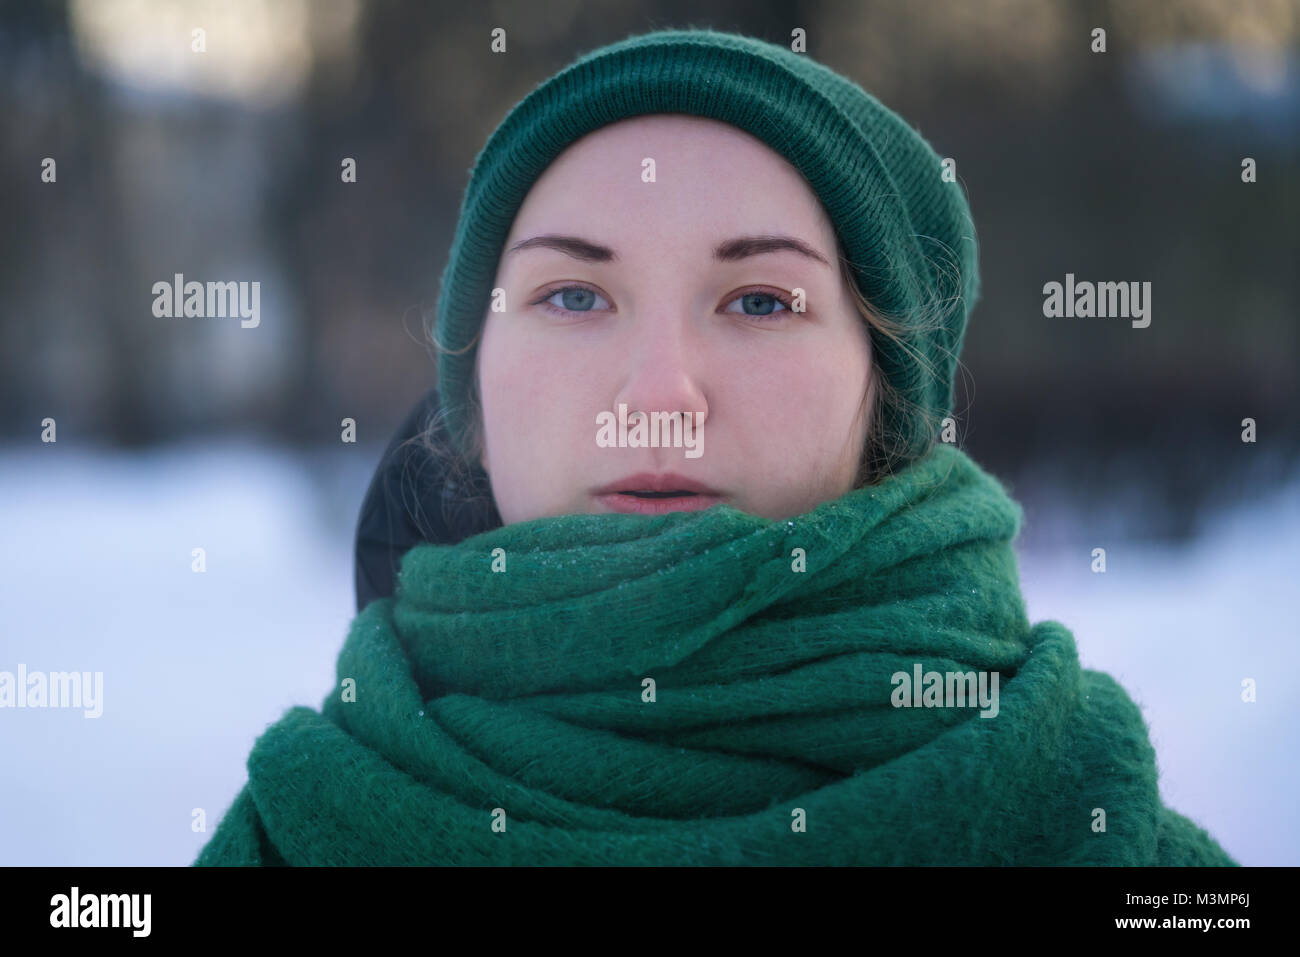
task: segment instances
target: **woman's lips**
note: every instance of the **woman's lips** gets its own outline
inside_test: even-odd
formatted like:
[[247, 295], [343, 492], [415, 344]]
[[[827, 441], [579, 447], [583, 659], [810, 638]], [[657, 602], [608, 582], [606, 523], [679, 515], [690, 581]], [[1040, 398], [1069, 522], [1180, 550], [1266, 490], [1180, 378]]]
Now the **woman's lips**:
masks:
[[694, 511], [706, 509], [723, 501], [725, 496], [716, 490], [701, 483], [674, 473], [659, 474], [645, 472], [627, 476], [594, 490], [592, 494], [596, 501], [611, 511], [639, 514], [662, 514], [674, 511]]

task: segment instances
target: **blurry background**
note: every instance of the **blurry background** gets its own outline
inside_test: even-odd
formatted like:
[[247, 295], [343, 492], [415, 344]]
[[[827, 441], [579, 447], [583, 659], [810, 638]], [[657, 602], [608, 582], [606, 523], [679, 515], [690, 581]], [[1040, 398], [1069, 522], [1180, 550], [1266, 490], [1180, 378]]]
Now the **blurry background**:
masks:
[[[961, 443], [1025, 505], [1026, 524], [1018, 545], [1031, 619], [1056, 618], [1074, 629], [1085, 666], [1110, 671], [1144, 708], [1160, 762], [1162, 795], [1245, 864], [1300, 864], [1296, 792], [1300, 476], [1296, 373], [1300, 356], [1300, 0], [1180, 0], [1161, 4], [1024, 0], [877, 0], [851, 3], [733, 2], [360, 3], [349, 0], [53, 0], [0, 6], [0, 671], [103, 671], [104, 716], [54, 709], [0, 710], [0, 864], [189, 864], [246, 778], [244, 762], [256, 736], [293, 704], [320, 705], [353, 612], [352, 537], [363, 490], [394, 427], [434, 379], [425, 333], [473, 157], [512, 104], [583, 51], [650, 28], [709, 25], [788, 44], [793, 27], [807, 30], [808, 54], [856, 80], [918, 127], [941, 155], [955, 158], [978, 228], [984, 291], [967, 336], [957, 407]], [[1079, 280], [1151, 281], [1152, 323], [1043, 317], [1043, 285], [1070, 272]], [[187, 279], [261, 281], [261, 321], [155, 318], [152, 284]], [[489, 52], [492, 28], [507, 29], [507, 54]], [[359, 443], [340, 442], [342, 418], [356, 419]], [[192, 547], [206, 548], [207, 573], [190, 571]], [[1091, 572], [1092, 548], [1107, 548], [1107, 573]], [[357, 159], [357, 182], [340, 182], [342, 158]], [[57, 443], [41, 442], [43, 418], [57, 420]], [[1093, 27], [1106, 29], [1106, 53], [1091, 53]], [[1258, 701], [1241, 702], [1242, 679], [1256, 679]], [[1243, 158], [1256, 160], [1258, 182], [1242, 183]], [[1244, 417], [1256, 419], [1258, 441], [1241, 441]], [[191, 830], [192, 809], [206, 810], [207, 833]], [[43, 158], [57, 160], [57, 181], [42, 182]], [[192, 51], [193, 29], [204, 29], [206, 52]]]

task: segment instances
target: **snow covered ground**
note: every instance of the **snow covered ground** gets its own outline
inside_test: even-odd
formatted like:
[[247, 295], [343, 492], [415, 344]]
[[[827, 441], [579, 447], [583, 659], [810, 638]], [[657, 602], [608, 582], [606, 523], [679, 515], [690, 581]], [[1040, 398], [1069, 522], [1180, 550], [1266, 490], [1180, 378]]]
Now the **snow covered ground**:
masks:
[[[352, 535], [357, 509], [380, 450], [351, 447], [303, 457], [244, 441], [206, 442], [135, 455], [58, 446], [0, 450], [0, 670], [103, 672], [103, 716], [92, 720], [73, 709], [0, 709], [0, 865], [187, 865], [193, 860], [246, 779], [245, 761], [256, 736], [293, 704], [317, 707], [334, 682], [334, 663], [353, 615]], [[1206, 827], [1244, 865], [1300, 864], [1300, 814], [1296, 810], [1300, 655], [1295, 586], [1300, 568], [1300, 484], [1282, 494], [1226, 515], [1191, 547], [1173, 550], [1107, 539], [1107, 573], [1091, 572], [1091, 544], [1079, 537], [1075, 548], [1021, 551], [1022, 580], [1032, 619], [1054, 618], [1074, 630], [1084, 665], [1112, 673], [1144, 709], [1160, 759], [1162, 795], [1171, 806]], [[1241, 702], [1242, 679], [1257, 682], [1257, 702]], [[191, 572], [191, 549], [206, 552], [206, 572]], [[206, 811], [207, 833], [191, 829], [193, 809]]]
[[[1020, 550], [1021, 581], [1031, 620], [1057, 619], [1073, 630], [1083, 666], [1110, 673], [1142, 709], [1157, 756], [1161, 794], [1166, 804], [1205, 827], [1243, 865], [1300, 865], [1300, 729], [1293, 723], [1300, 712], [1300, 588], [1300, 482], [1293, 481], [1275, 495], [1247, 507], [1220, 513], [1192, 546], [1174, 549], [1102, 537], [1094, 542], [1078, 531], [1073, 550]], [[1098, 546], [1106, 548], [1106, 573], [1093, 573], [1091, 551]], [[1256, 701], [1243, 702], [1244, 680], [1254, 681]]]

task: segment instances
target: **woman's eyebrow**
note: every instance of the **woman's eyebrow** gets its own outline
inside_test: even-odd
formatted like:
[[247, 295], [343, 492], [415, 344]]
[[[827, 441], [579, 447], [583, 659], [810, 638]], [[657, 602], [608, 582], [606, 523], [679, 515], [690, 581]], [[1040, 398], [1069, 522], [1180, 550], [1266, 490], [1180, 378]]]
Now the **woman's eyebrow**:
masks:
[[557, 250], [581, 261], [601, 263], [617, 261], [618, 257], [612, 249], [577, 237], [555, 235], [551, 234], [535, 237], [515, 243], [507, 250], [507, 254], [530, 248], [548, 248]]
[[722, 262], [734, 262], [750, 256], [779, 251], [792, 251], [829, 266], [829, 261], [813, 247], [797, 238], [778, 235], [765, 235], [734, 238], [723, 242], [714, 251], [715, 259]]
[[[791, 251], [829, 266], [829, 261], [813, 247], [797, 238], [779, 235], [763, 235], [732, 238], [721, 243], [714, 249], [714, 259], [720, 262], [734, 262], [751, 256], [780, 251]], [[507, 254], [530, 248], [547, 248], [556, 250], [584, 262], [605, 263], [618, 261], [618, 254], [610, 248], [578, 237], [550, 234], [546, 234], [517, 242], [507, 250]]]

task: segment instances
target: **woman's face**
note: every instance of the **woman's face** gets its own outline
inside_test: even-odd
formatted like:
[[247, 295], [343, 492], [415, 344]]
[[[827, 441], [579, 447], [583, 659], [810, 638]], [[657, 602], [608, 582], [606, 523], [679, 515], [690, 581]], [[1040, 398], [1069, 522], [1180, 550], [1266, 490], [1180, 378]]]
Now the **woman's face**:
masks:
[[[485, 445], [483, 461], [504, 524], [563, 514], [627, 511], [654, 514], [726, 503], [746, 512], [779, 520], [797, 515], [851, 490], [866, 436], [863, 400], [872, 373], [868, 333], [840, 274], [834, 229], [811, 188], [785, 159], [749, 134], [720, 122], [676, 113], [637, 117], [601, 128], [570, 146], [534, 184], [514, 221], [496, 275], [498, 310], [488, 310], [477, 359]], [[675, 423], [663, 415], [637, 422], [637, 413], [682, 413]], [[794, 240], [804, 251], [752, 239]]]

